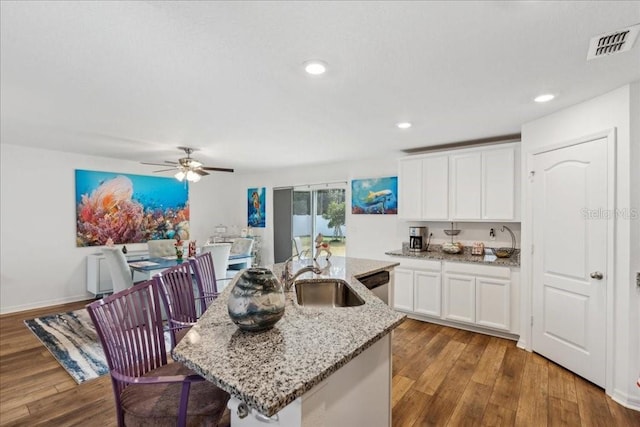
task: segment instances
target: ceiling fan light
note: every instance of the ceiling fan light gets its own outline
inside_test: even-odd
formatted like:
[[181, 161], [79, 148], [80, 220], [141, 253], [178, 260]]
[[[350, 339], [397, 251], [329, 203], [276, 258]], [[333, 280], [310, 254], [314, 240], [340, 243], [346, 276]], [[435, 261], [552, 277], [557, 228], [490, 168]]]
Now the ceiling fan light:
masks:
[[186, 174], [186, 179], [191, 182], [198, 182], [200, 179], [200, 175], [196, 173], [192, 170], [189, 170]]
[[197, 168], [203, 166], [203, 164], [197, 161], [192, 159], [190, 163], [190, 167], [193, 168]]
[[179, 181], [183, 181], [187, 175], [184, 171], [179, 171], [173, 176]]

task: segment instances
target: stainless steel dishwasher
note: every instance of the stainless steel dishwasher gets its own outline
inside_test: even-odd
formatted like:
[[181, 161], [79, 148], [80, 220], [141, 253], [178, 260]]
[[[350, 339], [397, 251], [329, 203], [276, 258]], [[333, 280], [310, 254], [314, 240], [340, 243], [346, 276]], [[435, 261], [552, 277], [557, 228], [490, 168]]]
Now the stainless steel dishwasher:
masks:
[[389, 287], [390, 275], [389, 271], [382, 271], [362, 276], [357, 279], [383, 301], [387, 304], [389, 303]]

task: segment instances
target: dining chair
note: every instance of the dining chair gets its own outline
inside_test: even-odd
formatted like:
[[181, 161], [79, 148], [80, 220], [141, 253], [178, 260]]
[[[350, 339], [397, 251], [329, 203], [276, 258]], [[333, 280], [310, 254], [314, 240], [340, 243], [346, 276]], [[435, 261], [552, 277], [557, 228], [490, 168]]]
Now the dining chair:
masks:
[[169, 363], [163, 333], [163, 323], [159, 308], [161, 304], [157, 284], [150, 280], [87, 305], [87, 309], [94, 324], [108, 363], [116, 405], [118, 426], [166, 426], [207, 425], [219, 426], [227, 421], [229, 410], [224, 410], [230, 395], [178, 362]]
[[254, 240], [250, 238], [234, 238], [230, 251], [231, 254], [236, 255], [251, 255], [252, 247], [253, 249]]
[[201, 296], [194, 293], [194, 282], [189, 262], [184, 262], [161, 272], [153, 276], [153, 279], [157, 284], [166, 314], [166, 315], [173, 348], [196, 322], [198, 318], [198, 311], [196, 307], [196, 300]]
[[118, 248], [105, 246], [102, 251], [109, 270], [112, 281], [113, 289], [113, 294], [133, 286], [133, 274], [128, 264], [124, 253]]
[[147, 245], [150, 258], [156, 258], [174, 256], [176, 255], [175, 245], [176, 241], [175, 239], [157, 239], [147, 241]]
[[227, 277], [227, 272], [229, 265], [229, 257], [232, 244], [230, 243], [215, 243], [202, 246], [202, 253], [210, 252], [212, 256], [214, 265], [214, 269], [216, 273], [216, 287], [219, 293], [221, 292], [231, 279]]
[[194, 273], [200, 296], [201, 313], [203, 313], [208, 307], [217, 297], [219, 295], [216, 280], [216, 270], [211, 252], [206, 252], [189, 259], [193, 273]]

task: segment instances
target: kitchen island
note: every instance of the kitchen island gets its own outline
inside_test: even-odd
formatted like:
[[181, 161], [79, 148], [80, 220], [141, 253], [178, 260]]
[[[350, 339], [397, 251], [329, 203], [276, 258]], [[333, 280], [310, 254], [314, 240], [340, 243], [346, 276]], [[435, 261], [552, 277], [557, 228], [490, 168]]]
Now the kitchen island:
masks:
[[[255, 333], [241, 331], [230, 319], [227, 310], [227, 300], [232, 286], [228, 286], [173, 351], [173, 357], [231, 394], [232, 426], [261, 425], [265, 421], [288, 426], [357, 425], [390, 426], [391, 354], [390, 332], [405, 319], [405, 315], [396, 312], [385, 304], [358, 281], [357, 277], [394, 268], [397, 262], [333, 257], [328, 265], [324, 259], [320, 263], [324, 273], [320, 276], [346, 280], [365, 303], [354, 307], [308, 307], [297, 305], [294, 292], [286, 292], [285, 315], [271, 330]], [[279, 278], [283, 265], [276, 264], [271, 269]], [[296, 271], [307, 263], [294, 262], [292, 270]], [[247, 406], [250, 414], [244, 419], [240, 415]], [[309, 272], [299, 278], [319, 277]]]

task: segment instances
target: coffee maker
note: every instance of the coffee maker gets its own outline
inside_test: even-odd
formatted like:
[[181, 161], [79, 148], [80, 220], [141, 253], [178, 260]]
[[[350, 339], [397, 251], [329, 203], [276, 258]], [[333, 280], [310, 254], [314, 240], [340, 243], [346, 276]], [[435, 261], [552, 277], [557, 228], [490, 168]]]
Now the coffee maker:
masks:
[[413, 252], [421, 252], [427, 250], [427, 239], [428, 231], [427, 227], [423, 226], [413, 226], [409, 228], [409, 250]]

